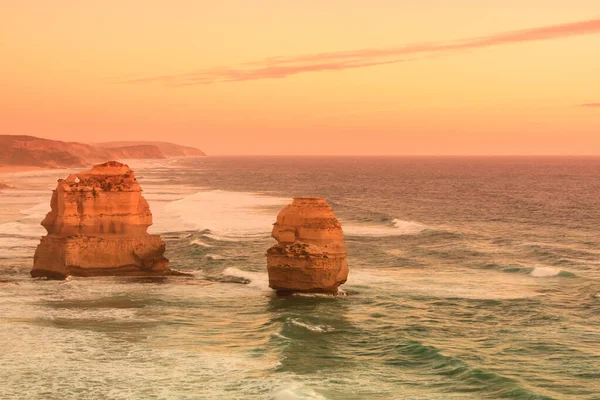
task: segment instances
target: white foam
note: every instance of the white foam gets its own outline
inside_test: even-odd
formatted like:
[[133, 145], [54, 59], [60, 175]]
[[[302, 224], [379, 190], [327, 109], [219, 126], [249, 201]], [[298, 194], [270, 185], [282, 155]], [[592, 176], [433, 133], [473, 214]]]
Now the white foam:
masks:
[[555, 268], [547, 267], [536, 267], [531, 271], [530, 275], [534, 277], [545, 277], [556, 276], [562, 271], [560, 270]]
[[49, 202], [43, 202], [45, 203], [40, 203], [34, 206], [24, 210], [21, 210], [20, 213], [22, 215], [27, 219], [34, 220], [38, 223], [45, 217], [47, 213], [51, 211], [51, 208]]
[[186, 273], [188, 273], [192, 275], [196, 278], [200, 279], [204, 279], [206, 277], [206, 273], [204, 271], [200, 270], [196, 270], [192, 271], [186, 271]]
[[406, 221], [397, 219], [393, 219], [393, 223], [396, 229], [397, 229], [404, 234], [413, 234], [418, 233], [426, 229], [426, 226], [417, 222], [411, 221]]
[[198, 239], [195, 239], [191, 241], [191, 244], [194, 244], [199, 246], [208, 248], [212, 247], [212, 246]]
[[11, 260], [17, 258], [28, 258], [33, 257], [35, 250], [35, 246], [33, 247], [20, 247], [6, 248], [0, 247], [0, 259], [6, 259]]
[[19, 237], [2, 237], [0, 240], [0, 258], [7, 259], [15, 257], [26, 257], [33, 256], [35, 249], [39, 242], [38, 239]]
[[0, 234], [15, 236], [20, 237], [40, 237], [46, 234], [45, 229], [39, 224], [17, 222], [15, 221], [13, 222], [8, 222], [0, 225]]
[[29, 238], [13, 237], [2, 237], [0, 240], [0, 248], [26, 247], [35, 247], [39, 243], [38, 239]]
[[244, 271], [234, 267], [228, 267], [223, 271], [223, 275], [226, 275], [248, 279], [251, 282], [247, 285], [249, 286], [271, 291], [268, 285], [268, 277], [267, 272], [258, 272]]
[[354, 223], [342, 223], [344, 233], [349, 236], [386, 236], [413, 235], [419, 233], [428, 228], [426, 226], [417, 222], [394, 219], [393, 222], [393, 226], [377, 225], [358, 225]]
[[303, 322], [296, 318], [292, 318], [288, 320], [292, 323], [292, 324], [306, 329], [315, 332], [330, 332], [335, 330], [335, 328], [325, 325], [313, 325]]
[[237, 242], [255, 239], [269, 237], [269, 232], [263, 232], [261, 233], [255, 233], [238, 236], [228, 235], [230, 236], [223, 236], [210, 233], [204, 234], [205, 237], [210, 238], [217, 241], [224, 241]]
[[154, 224], [149, 230], [154, 233], [172, 232], [186, 230], [201, 230], [208, 229], [221, 238], [237, 238], [260, 235], [268, 235], [275, 220], [274, 212], [266, 212], [260, 208], [272, 206], [282, 206], [290, 202], [287, 198], [270, 197], [257, 194], [216, 190], [212, 191], [202, 191], [186, 196], [181, 199], [166, 204], [150, 203], [154, 216]]
[[161, 201], [168, 202], [179, 200], [186, 196], [184, 195], [186, 194], [178, 193], [149, 193], [145, 192], [144, 194], [144, 198], [149, 202], [157, 202]]
[[530, 275], [518, 274], [507, 274], [501, 271], [469, 269], [465, 270], [452, 268], [446, 269], [424, 268], [401, 268], [379, 269], [375, 268], [361, 269], [353, 268], [350, 273], [345, 288], [351, 290], [356, 286], [361, 292], [365, 289], [375, 289], [379, 291], [396, 291], [412, 295], [416, 294], [446, 298], [450, 297], [474, 299], [511, 299], [536, 297], [541, 295], [538, 290], [539, 283], [532, 279]]
[[[311, 293], [297, 292], [292, 294], [292, 296], [297, 297], [304, 297], [323, 298], [331, 298], [334, 296], [330, 293]], [[340, 288], [338, 288], [338, 292], [335, 296], [340, 297], [341, 296], [346, 296], [349, 294]]]
[[327, 400], [325, 397], [317, 393], [313, 390], [297, 383], [293, 383], [287, 385], [284, 387], [277, 389], [277, 391], [273, 393], [270, 399], [273, 400]]
[[384, 252], [389, 255], [394, 256], [400, 256], [404, 255], [404, 251], [399, 249], [391, 249], [389, 250], [385, 250]]

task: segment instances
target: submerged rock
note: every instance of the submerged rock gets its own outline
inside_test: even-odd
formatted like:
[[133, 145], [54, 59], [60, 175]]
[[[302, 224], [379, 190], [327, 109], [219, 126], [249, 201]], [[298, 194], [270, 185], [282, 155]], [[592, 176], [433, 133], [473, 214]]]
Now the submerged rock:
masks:
[[337, 293], [338, 287], [346, 282], [348, 274], [347, 255], [342, 228], [326, 200], [321, 198], [303, 197], [294, 199], [291, 205], [284, 208], [277, 216], [277, 221], [274, 225], [272, 235], [278, 243], [267, 250], [267, 266], [269, 278], [269, 286], [277, 291], [281, 295], [290, 294], [295, 292], [316, 293]]
[[142, 190], [136, 179], [133, 171], [126, 165], [112, 161], [94, 167], [88, 171], [71, 175], [66, 179], [60, 179], [51, 199], [51, 210], [41, 223], [49, 233], [42, 239], [35, 252], [31, 276], [63, 279], [70, 275], [79, 276], [122, 275], [147, 276], [180, 274], [168, 268], [168, 261], [163, 255], [166, 245], [158, 235], [149, 235], [146, 230], [152, 223], [152, 216], [148, 203], [141, 194]]

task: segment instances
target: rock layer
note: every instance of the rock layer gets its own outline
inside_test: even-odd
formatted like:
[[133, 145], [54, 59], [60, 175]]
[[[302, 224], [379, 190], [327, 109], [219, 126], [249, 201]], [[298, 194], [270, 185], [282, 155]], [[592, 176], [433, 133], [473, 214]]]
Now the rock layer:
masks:
[[288, 294], [296, 292], [323, 293], [337, 293], [338, 287], [346, 282], [348, 274], [347, 255], [342, 228], [326, 200], [321, 198], [303, 197], [294, 199], [291, 205], [284, 208], [278, 215], [271, 235], [279, 242], [267, 251], [267, 266], [269, 278], [269, 286], [274, 289], [280, 294]]
[[42, 276], [61, 279], [69, 276], [126, 275], [169, 275], [177, 273], [168, 269], [168, 261], [163, 255], [166, 246], [159, 236], [147, 234], [147, 229], [152, 223], [152, 213], [133, 172], [127, 165], [112, 161], [94, 167], [88, 171], [71, 175], [66, 179], [60, 179], [51, 199], [51, 210], [42, 222], [48, 234], [43, 237], [35, 252], [34, 263], [31, 275], [35, 277]]

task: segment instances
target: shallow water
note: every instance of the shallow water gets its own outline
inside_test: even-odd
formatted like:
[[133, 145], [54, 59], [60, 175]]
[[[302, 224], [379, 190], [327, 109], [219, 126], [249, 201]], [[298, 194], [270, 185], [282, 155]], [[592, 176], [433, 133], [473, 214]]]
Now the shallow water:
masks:
[[[156, 220], [151, 231], [164, 237], [173, 268], [192, 273], [192, 277], [152, 278], [73, 278], [60, 282], [28, 278], [34, 249], [45, 230], [38, 224], [49, 209], [50, 191], [66, 171], [34, 172], [0, 177], [0, 181], [18, 187], [0, 194], [0, 398], [5, 399], [410, 399], [600, 399], [600, 229], [600, 158], [354, 158], [212, 157], [203, 159], [132, 161]], [[350, 278], [339, 297], [313, 295], [276, 298], [268, 287], [264, 252], [273, 242], [268, 233], [279, 209], [295, 195], [318, 195], [326, 197], [343, 223], [349, 252]]]

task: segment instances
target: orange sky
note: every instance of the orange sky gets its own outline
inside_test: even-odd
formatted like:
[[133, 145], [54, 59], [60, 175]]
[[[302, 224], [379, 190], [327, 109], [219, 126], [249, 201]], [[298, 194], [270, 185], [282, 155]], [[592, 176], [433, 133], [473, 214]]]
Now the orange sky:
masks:
[[84, 1], [74, 0], [0, 1], [0, 134], [25, 134], [61, 140], [163, 140], [196, 146], [211, 154], [340, 154], [359, 155], [496, 154], [600, 154], [600, 9], [598, 0], [431, 0], [413, 1], [391, 0], [219, 0], [124, 0]]

